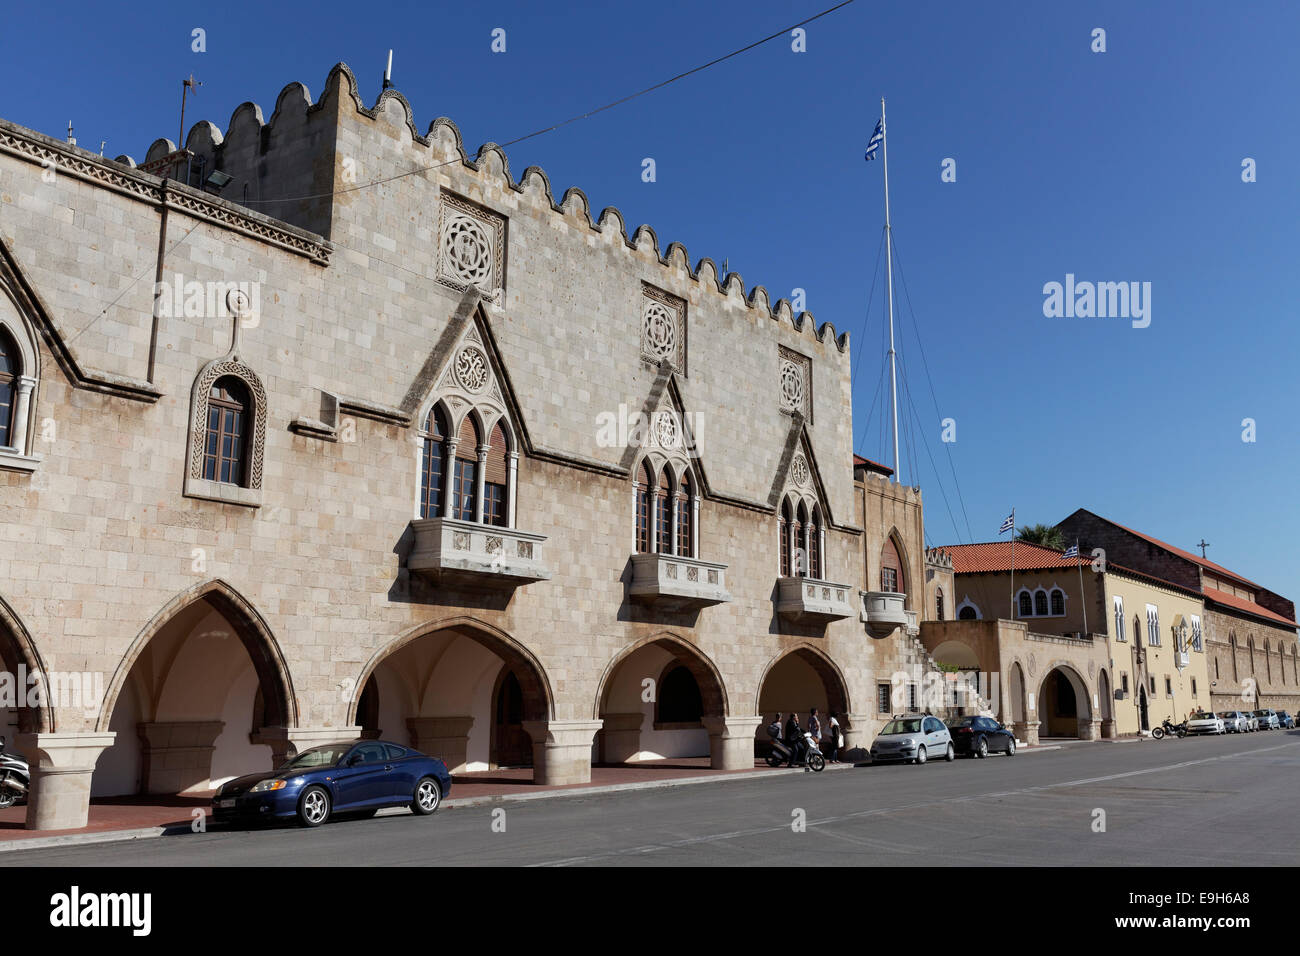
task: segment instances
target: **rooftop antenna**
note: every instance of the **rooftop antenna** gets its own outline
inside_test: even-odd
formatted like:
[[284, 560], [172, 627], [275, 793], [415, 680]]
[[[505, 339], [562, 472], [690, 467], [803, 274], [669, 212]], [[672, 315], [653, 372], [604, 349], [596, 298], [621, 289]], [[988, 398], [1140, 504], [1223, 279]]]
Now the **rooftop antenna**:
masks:
[[73, 134], [73, 125], [70, 119], [68, 123], [67, 143], [70, 145], [76, 145], [76, 140]]
[[101, 140], [101, 144], [99, 154], [102, 159], [106, 145], [106, 140]]
[[197, 87], [202, 85], [202, 81], [197, 81], [192, 74], [183, 81], [183, 87], [182, 102], [180, 120], [180, 127], [177, 144], [178, 149], [183, 149], [185, 145], [184, 122], [187, 95], [192, 89], [197, 95]]
[[382, 89], [385, 90], [392, 88], [391, 76], [393, 55], [392, 48], [388, 52], [387, 65], [384, 74], [382, 84]]

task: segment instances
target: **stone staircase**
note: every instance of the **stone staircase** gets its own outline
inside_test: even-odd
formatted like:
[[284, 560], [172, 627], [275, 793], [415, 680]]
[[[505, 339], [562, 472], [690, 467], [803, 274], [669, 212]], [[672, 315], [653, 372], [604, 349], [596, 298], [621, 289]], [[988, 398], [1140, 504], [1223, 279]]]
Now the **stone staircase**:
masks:
[[[924, 645], [910, 627], [902, 630], [901, 655], [905, 671], [922, 681], [922, 707], [927, 706], [924, 697], [926, 688], [932, 686], [933, 679], [928, 676], [934, 673], [943, 673]], [[940, 707], [930, 707], [932, 713], [944, 719], [957, 716], [957, 706], [963, 706], [967, 714], [974, 712], [980, 715], [994, 716], [997, 709], [973, 688], [968, 693], [962, 695], [954, 705], [950, 693], [945, 693], [945, 703]]]

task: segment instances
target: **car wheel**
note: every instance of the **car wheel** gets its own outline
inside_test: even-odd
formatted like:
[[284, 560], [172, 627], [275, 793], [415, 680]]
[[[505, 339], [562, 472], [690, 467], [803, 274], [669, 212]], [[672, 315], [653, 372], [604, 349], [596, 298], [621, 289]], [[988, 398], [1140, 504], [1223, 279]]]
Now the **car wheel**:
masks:
[[945, 756], [945, 761], [952, 762], [955, 758], [955, 750], [953, 744], [949, 742], [946, 749]]
[[307, 788], [300, 799], [298, 809], [298, 820], [301, 825], [307, 827], [316, 827], [321, 825], [329, 818], [331, 810], [331, 800], [327, 791], [321, 786], [315, 785]]
[[1014, 738], [1010, 738], [1008, 742], [1006, 753], [1007, 756], [1014, 756], [1016, 752], [1016, 743]]
[[927, 759], [927, 754], [925, 746], [921, 746], [918, 750], [916, 758], [914, 762], [918, 765], [922, 765], [926, 763]]
[[988, 753], [988, 746], [986, 738], [980, 737], [977, 743], [975, 753], [978, 758], [983, 759], [987, 757]]
[[417, 784], [411, 806], [412, 811], [418, 815], [429, 815], [437, 810], [441, 799], [441, 787], [433, 777], [424, 777]]

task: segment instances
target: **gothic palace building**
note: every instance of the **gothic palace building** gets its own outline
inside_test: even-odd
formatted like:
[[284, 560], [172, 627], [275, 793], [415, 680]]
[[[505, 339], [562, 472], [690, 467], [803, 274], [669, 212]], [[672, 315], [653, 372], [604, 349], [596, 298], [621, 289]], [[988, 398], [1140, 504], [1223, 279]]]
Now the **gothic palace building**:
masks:
[[201, 121], [183, 146], [158, 140], [142, 162], [113, 160], [0, 120], [0, 651], [8, 681], [0, 731], [34, 760], [29, 827], [83, 826], [91, 795], [197, 792], [307, 746], [355, 734], [382, 735], [443, 756], [456, 773], [530, 763], [539, 784], [587, 781], [592, 764], [707, 755], [716, 768], [752, 767], [761, 714], [819, 707], [841, 712], [851, 745], [865, 743], [891, 709], [890, 675], [928, 659], [916, 636], [929, 607], [919, 490], [889, 482], [887, 469], [853, 457], [848, 337], [685, 252], [608, 208], [596, 216], [576, 187], [557, 198], [544, 171], [532, 166], [517, 178], [495, 144], [467, 155], [455, 124], [439, 118], [421, 135], [403, 96], [390, 89], [366, 109], [349, 68], [335, 66], [318, 101], [298, 82], [282, 90], [269, 121], [252, 102], [238, 107], [224, 132]]

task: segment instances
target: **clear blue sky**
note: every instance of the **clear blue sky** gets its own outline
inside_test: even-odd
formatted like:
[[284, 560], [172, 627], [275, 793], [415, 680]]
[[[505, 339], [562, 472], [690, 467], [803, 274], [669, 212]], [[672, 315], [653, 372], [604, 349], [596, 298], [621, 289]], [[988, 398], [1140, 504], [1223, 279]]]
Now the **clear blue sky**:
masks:
[[[916, 408], [957, 521], [953, 522], [923, 444], [902, 476], [925, 489], [930, 543], [969, 541], [947, 461], [951, 453], [974, 540], [992, 540], [1011, 505], [1023, 521], [1055, 522], [1082, 506], [1190, 549], [1204, 536], [1212, 558], [1292, 598], [1300, 598], [1295, 472], [1300, 469], [1294, 285], [1300, 225], [1300, 142], [1295, 45], [1300, 19], [1296, 3], [857, 3], [808, 26], [806, 53], [794, 53], [784, 38], [651, 95], [509, 150], [513, 170], [542, 165], [557, 191], [578, 184], [597, 210], [609, 204], [700, 258], [710, 255], [777, 297], [803, 287], [812, 313], [853, 335], [858, 452], [889, 461], [879, 404], [868, 419], [883, 363], [883, 279], [866, 314], [883, 217], [881, 166], [861, 157], [883, 94], [888, 98], [891, 186], [896, 242], [917, 325], [900, 288], [900, 336]], [[664, 4], [365, 4], [325, 3], [120, 6], [100, 3], [10, 4], [0, 42], [0, 117], [61, 137], [70, 118], [81, 145], [141, 157], [154, 137], [177, 135], [180, 80], [192, 71], [204, 83], [186, 118], [225, 125], [237, 104], [253, 99], [269, 117], [281, 87], [299, 79], [317, 96], [330, 66], [342, 59], [358, 73], [367, 103], [376, 98], [387, 49], [395, 48], [394, 82], [413, 105], [421, 131], [439, 114], [456, 120], [471, 151], [482, 141], [506, 141], [694, 67], [831, 5], [831, 1]], [[1152, 282], [1152, 325], [1136, 330], [1124, 319], [1045, 319], [1042, 286], [1069, 273], [1083, 280]], [[940, 444], [940, 418], [957, 420], [957, 443]], [[936, 411], [913, 330], [918, 327], [937, 396]], [[492, 28], [507, 30], [507, 53], [490, 52]], [[1241, 182], [1242, 158], [1257, 160], [1258, 182]], [[206, 29], [207, 53], [191, 53], [192, 28]], [[641, 159], [656, 159], [657, 183], [641, 182]], [[957, 182], [939, 181], [943, 158], [957, 160]], [[1242, 418], [1256, 419], [1257, 442], [1242, 443]], [[1091, 52], [1091, 31], [1105, 28], [1107, 52]]]

